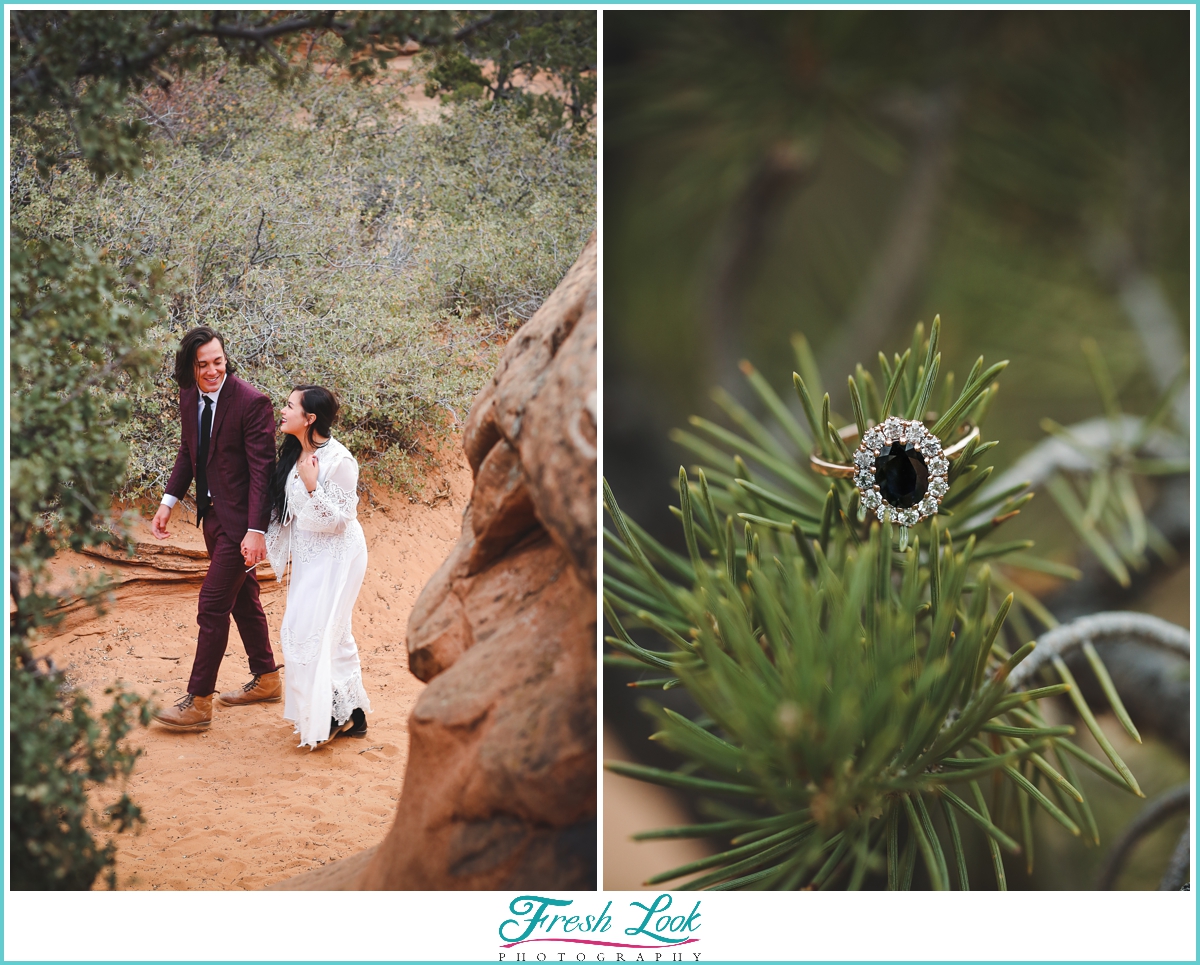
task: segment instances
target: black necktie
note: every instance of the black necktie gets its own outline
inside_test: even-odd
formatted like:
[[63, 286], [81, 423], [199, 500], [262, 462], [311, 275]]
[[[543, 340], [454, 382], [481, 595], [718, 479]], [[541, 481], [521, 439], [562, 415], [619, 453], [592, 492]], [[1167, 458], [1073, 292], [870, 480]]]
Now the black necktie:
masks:
[[197, 492], [197, 525], [199, 526], [210, 505], [208, 490], [206, 466], [212, 425], [212, 399], [205, 394], [204, 399], [204, 410], [201, 416], [198, 464], [195, 475]]

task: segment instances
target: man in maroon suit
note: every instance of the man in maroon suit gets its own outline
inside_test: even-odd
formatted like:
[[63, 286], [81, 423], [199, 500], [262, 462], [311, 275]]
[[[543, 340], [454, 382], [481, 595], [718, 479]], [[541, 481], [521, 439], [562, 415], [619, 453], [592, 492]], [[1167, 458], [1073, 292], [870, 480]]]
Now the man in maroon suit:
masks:
[[186, 332], [176, 356], [176, 380], [180, 386], [181, 443], [163, 500], [151, 523], [152, 533], [165, 540], [172, 509], [195, 478], [197, 514], [211, 562], [199, 595], [197, 648], [186, 697], [153, 716], [163, 725], [181, 731], [208, 727], [212, 719], [212, 696], [228, 639], [231, 615], [236, 622], [254, 678], [241, 689], [221, 696], [221, 703], [235, 704], [280, 700], [282, 689], [269, 641], [268, 626], [260, 602], [254, 567], [266, 557], [265, 535], [270, 515], [268, 488], [275, 461], [273, 408], [268, 397], [234, 375], [234, 366], [227, 362], [222, 335], [205, 325]]

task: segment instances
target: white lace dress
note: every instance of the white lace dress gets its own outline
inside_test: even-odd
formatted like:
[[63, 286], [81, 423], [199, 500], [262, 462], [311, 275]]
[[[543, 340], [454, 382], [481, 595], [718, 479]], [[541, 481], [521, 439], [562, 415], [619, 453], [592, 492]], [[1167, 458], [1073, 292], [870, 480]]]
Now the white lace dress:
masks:
[[329, 737], [331, 717], [344, 724], [356, 706], [368, 714], [371, 708], [363, 686], [357, 648], [351, 630], [352, 611], [366, 571], [367, 550], [363, 532], [356, 515], [358, 470], [357, 461], [342, 444], [332, 439], [316, 451], [319, 465], [317, 488], [310, 497], [295, 468], [286, 488], [286, 508], [283, 520], [272, 520], [266, 537], [268, 557], [278, 578], [282, 579], [290, 559], [291, 571], [281, 637], [285, 668], [285, 719], [294, 722], [301, 746], [315, 745]]

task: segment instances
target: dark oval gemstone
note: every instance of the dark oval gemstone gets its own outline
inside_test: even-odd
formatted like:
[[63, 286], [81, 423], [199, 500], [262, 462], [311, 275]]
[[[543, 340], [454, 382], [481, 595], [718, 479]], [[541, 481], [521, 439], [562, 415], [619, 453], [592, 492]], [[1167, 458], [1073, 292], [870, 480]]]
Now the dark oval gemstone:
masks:
[[875, 460], [875, 481], [884, 500], [896, 508], [909, 508], [917, 504], [926, 494], [928, 483], [928, 469], [923, 456], [913, 443], [897, 441], [885, 446]]

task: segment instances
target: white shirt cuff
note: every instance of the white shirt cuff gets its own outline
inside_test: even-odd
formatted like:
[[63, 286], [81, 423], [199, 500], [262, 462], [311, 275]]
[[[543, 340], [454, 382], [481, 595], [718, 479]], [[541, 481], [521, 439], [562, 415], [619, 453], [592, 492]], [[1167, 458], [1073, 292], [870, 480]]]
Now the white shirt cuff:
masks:
[[261, 535], [266, 535], [265, 531], [249, 528], [247, 532], [257, 533]]

